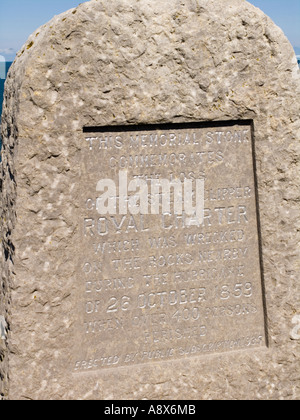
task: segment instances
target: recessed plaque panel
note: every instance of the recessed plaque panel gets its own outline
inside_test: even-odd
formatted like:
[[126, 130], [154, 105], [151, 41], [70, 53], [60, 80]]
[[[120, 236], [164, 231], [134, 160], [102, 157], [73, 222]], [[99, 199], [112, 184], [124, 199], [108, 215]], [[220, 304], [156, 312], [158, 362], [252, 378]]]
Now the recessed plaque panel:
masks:
[[[85, 129], [82, 136], [81, 172], [79, 205], [81, 209], [81, 217], [78, 223], [80, 234], [80, 247], [76, 285], [77, 303], [75, 310], [77, 319], [73, 368], [76, 372], [130, 365], [260, 347], [265, 345], [264, 315], [261, 270], [251, 123], [230, 123], [222, 124], [187, 124], [166, 126], [122, 127]], [[201, 195], [196, 188], [197, 179], [204, 188], [203, 212], [200, 218], [187, 214], [184, 194], [187, 180], [192, 181], [192, 205], [201, 205]], [[175, 207], [175, 198], [182, 198], [182, 213]], [[170, 207], [164, 207], [163, 200], [169, 191]], [[161, 188], [153, 191], [158, 182]]]

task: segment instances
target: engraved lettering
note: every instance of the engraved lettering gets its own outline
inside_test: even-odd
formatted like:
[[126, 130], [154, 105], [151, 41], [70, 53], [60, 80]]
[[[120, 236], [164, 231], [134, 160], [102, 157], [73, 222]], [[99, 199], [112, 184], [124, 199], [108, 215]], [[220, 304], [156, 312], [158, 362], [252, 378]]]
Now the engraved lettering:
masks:
[[[260, 347], [265, 345], [263, 304], [257, 218], [253, 146], [251, 125], [244, 121], [240, 123], [226, 121], [223, 127], [221, 123], [203, 124], [197, 123], [162, 126], [113, 128], [103, 127], [84, 135], [79, 160], [81, 164], [81, 175], [76, 209], [80, 212], [78, 254], [79, 268], [74, 289], [77, 302], [75, 310], [78, 322], [74, 349], [73, 368], [75, 373], [194, 356]], [[201, 218], [196, 216], [197, 180], [203, 180], [203, 213]], [[165, 413], [170, 413], [170, 408], [166, 406]], [[185, 202], [186, 190], [189, 194]]]

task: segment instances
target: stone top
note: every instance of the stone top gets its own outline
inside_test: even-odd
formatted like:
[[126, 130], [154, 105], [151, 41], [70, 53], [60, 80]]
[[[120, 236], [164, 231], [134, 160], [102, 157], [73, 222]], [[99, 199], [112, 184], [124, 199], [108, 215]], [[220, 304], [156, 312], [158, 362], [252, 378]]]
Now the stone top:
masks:
[[[85, 125], [109, 125], [116, 124], [166, 121], [257, 118], [267, 107], [273, 118], [278, 118], [280, 97], [271, 112], [268, 96], [274, 97], [279, 87], [291, 81], [284, 74], [291, 74], [296, 89], [298, 69], [293, 49], [279, 28], [259, 10], [245, 1], [197, 1], [193, 0], [168, 2], [140, 0], [135, 2], [117, 1], [104, 2], [93, 0], [56, 17], [33, 33], [20, 52], [11, 73], [16, 72], [16, 79], [20, 78], [23, 93], [20, 99], [20, 107], [24, 106], [24, 130], [29, 130], [43, 119], [43, 126], [47, 129], [47, 109], [55, 119], [57, 128], [78, 129]], [[73, 119], [64, 117], [71, 107]], [[267, 105], [255, 99], [263, 95]], [[115, 104], [113, 113], [109, 105], [112, 100]], [[289, 108], [295, 102], [290, 98]]]

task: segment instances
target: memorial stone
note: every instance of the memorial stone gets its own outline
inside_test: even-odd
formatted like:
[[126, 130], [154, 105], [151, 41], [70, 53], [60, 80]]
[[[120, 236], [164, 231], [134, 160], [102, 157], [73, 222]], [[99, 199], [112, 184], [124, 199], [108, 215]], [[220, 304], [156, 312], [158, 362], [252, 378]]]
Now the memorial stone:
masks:
[[[10, 69], [6, 82], [1, 131], [3, 140], [1, 180], [0, 394], [3, 399], [294, 399], [300, 398], [298, 366], [300, 330], [299, 276], [299, 110], [300, 76], [295, 53], [280, 29], [258, 9], [243, 0], [110, 0], [92, 0], [53, 19], [30, 36]], [[193, 188], [190, 195], [195, 209], [189, 213], [188, 200], [184, 201], [189, 181]], [[196, 209], [198, 194], [202, 198], [200, 219]]]

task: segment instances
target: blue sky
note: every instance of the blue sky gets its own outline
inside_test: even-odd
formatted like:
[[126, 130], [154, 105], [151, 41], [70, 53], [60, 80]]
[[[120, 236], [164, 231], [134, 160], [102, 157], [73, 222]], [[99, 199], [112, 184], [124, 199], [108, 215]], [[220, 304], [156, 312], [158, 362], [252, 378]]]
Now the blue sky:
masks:
[[[30, 34], [36, 29], [48, 21], [54, 16], [74, 7], [83, 2], [83, 0], [0, 0], [0, 54], [8, 60], [13, 60], [16, 53], [26, 41]], [[300, 0], [250, 0], [251, 3], [258, 7], [271, 17], [276, 24], [281, 27], [294, 47], [300, 47]], [[164, 2], [169, 0], [160, 0]]]

